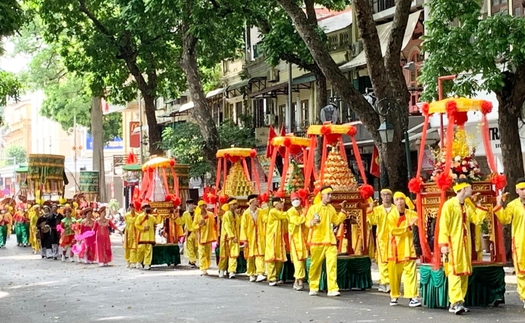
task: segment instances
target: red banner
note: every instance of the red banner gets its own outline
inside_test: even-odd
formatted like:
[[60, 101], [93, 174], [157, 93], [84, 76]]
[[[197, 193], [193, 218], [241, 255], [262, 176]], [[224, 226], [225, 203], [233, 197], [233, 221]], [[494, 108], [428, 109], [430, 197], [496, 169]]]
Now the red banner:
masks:
[[370, 174], [378, 178], [380, 177], [380, 159], [378, 150], [376, 146], [374, 146], [373, 155], [372, 153], [370, 168]]
[[130, 147], [133, 148], [140, 148], [141, 135], [140, 131], [138, 131], [134, 132], [135, 129], [140, 126], [140, 123], [137, 121], [132, 121], [129, 123], [130, 127], [129, 133], [130, 135]]

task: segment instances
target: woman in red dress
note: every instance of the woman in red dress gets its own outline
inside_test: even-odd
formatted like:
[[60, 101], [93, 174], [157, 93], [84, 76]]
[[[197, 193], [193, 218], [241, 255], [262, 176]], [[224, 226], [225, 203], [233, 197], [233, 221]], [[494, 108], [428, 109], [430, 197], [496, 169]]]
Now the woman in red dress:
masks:
[[[96, 236], [94, 235], [84, 239], [85, 249], [79, 256], [85, 263], [90, 264], [94, 263], [96, 259]], [[93, 231], [95, 222], [92, 216], [93, 209], [89, 207], [85, 209], [84, 208], [83, 213], [85, 216], [81, 223], [81, 232], [82, 234], [88, 231]]]
[[106, 207], [102, 206], [98, 211], [99, 215], [94, 225], [93, 230], [95, 231], [96, 243], [96, 252], [98, 261], [100, 266], [108, 266], [112, 259], [111, 243], [110, 238], [110, 233], [109, 228], [111, 227], [116, 231], [121, 232], [112, 221], [106, 215]]

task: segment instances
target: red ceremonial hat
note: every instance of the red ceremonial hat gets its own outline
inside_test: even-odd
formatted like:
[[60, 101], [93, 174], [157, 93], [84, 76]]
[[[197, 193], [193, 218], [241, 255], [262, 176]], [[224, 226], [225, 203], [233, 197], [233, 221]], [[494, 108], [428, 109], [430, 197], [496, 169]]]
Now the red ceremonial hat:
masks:
[[290, 199], [292, 200], [297, 199], [301, 199], [300, 195], [296, 192], [292, 192], [294, 193], [291, 193]]

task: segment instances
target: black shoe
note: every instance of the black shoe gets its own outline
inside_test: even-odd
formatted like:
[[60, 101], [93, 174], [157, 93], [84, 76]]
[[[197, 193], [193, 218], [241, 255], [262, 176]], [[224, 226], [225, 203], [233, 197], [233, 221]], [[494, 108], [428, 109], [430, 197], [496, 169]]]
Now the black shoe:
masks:
[[493, 307], [497, 307], [501, 304], [504, 304], [504, 300], [502, 299], [497, 299], [489, 306]]

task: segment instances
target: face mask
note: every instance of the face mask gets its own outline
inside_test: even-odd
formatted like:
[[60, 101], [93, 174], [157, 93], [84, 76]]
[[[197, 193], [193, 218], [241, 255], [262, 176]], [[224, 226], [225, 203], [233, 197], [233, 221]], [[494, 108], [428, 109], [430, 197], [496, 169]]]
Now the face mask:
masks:
[[299, 207], [301, 205], [301, 201], [299, 200], [293, 200], [292, 202], [292, 206], [295, 207]]

